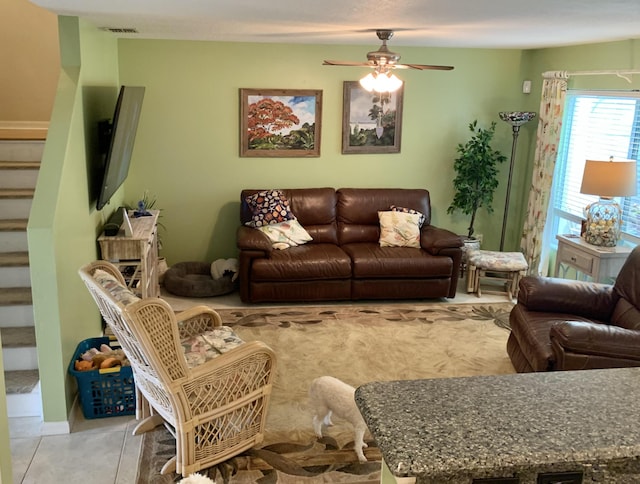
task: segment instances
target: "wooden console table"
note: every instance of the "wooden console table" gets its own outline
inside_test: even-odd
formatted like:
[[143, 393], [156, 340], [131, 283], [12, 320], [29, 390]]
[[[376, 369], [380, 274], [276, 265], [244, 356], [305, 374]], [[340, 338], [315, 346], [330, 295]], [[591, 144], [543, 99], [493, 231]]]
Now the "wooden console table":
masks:
[[[607, 247], [600, 247], [589, 244], [577, 236], [557, 235], [558, 247], [554, 272], [554, 276], [558, 278], [561, 265], [569, 266], [580, 272], [586, 276], [590, 276], [594, 282], [608, 282], [607, 279], [616, 277], [633, 248], [623, 246]], [[563, 275], [566, 275], [567, 268], [563, 266]]]
[[489, 478], [492, 483], [504, 482], [524, 484], [538, 484], [542, 482], [624, 484], [640, 482], [640, 374], [640, 368], [548, 372], [506, 375], [395, 381], [366, 383], [356, 390], [356, 402], [384, 459], [382, 483], [453, 484], [473, 484]]
[[131, 215], [132, 237], [126, 237], [122, 228], [116, 236], [107, 236], [103, 234], [98, 238], [101, 250], [101, 258], [116, 265], [123, 275], [129, 288], [140, 297], [158, 297], [160, 293], [157, 268], [158, 257], [157, 236], [157, 222], [159, 215], [159, 210], [151, 210], [151, 216], [147, 216], [135, 218]]

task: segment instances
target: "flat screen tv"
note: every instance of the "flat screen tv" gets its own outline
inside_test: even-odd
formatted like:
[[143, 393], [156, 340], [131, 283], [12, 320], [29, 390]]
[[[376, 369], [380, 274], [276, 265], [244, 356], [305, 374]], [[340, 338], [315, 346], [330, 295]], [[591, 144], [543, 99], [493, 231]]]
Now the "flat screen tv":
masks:
[[138, 124], [144, 95], [145, 87], [135, 86], [121, 86], [119, 93], [112, 121], [105, 127], [101, 129], [104, 137], [103, 146], [107, 147], [103, 173], [96, 204], [98, 210], [102, 209], [125, 180], [128, 173]]

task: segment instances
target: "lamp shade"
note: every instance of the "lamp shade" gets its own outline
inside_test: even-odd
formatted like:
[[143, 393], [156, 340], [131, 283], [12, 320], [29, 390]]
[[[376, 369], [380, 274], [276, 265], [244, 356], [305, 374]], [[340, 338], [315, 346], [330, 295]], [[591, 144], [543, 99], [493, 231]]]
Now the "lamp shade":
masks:
[[587, 160], [585, 166], [580, 193], [587, 194], [597, 195], [601, 197], [618, 197], [631, 196], [636, 194], [636, 161], [631, 160], [617, 161], [609, 161]]

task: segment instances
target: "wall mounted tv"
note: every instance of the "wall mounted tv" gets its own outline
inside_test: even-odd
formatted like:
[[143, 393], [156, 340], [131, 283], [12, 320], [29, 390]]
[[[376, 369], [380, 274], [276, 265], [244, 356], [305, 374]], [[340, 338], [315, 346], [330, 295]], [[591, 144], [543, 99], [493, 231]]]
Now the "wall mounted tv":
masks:
[[126, 179], [128, 173], [144, 95], [145, 87], [135, 86], [121, 86], [118, 97], [112, 121], [101, 122], [99, 129], [102, 140], [100, 144], [105, 148], [105, 158], [104, 169], [96, 203], [96, 207], [99, 211], [107, 204], [113, 195]]

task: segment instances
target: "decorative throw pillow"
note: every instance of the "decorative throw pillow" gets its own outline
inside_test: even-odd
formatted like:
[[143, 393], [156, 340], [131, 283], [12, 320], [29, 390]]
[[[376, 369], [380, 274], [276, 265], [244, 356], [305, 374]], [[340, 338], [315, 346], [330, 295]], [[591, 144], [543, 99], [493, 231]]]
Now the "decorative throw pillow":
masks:
[[392, 211], [396, 211], [406, 213], [417, 214], [420, 216], [419, 223], [419, 227], [423, 226], [426, 220], [426, 219], [425, 215], [418, 211], [413, 209], [411, 209], [404, 207], [399, 207], [391, 204], [390, 209]]
[[279, 223], [296, 218], [290, 210], [289, 203], [281, 190], [266, 190], [254, 194], [245, 198], [245, 201], [251, 209], [253, 214], [251, 220], [244, 224], [251, 227], [259, 227], [271, 224]]
[[98, 269], [95, 270], [93, 275], [94, 279], [118, 301], [125, 306], [141, 299], [131, 292], [128, 288], [124, 286], [115, 278], [104, 270]]
[[383, 211], [378, 212], [380, 224], [380, 236], [379, 243], [381, 247], [407, 247], [420, 248], [420, 231], [419, 222], [420, 216], [417, 214], [394, 211]]
[[314, 239], [305, 230], [296, 219], [279, 223], [258, 227], [256, 228], [266, 234], [272, 243], [274, 249], [282, 250], [304, 244]]

